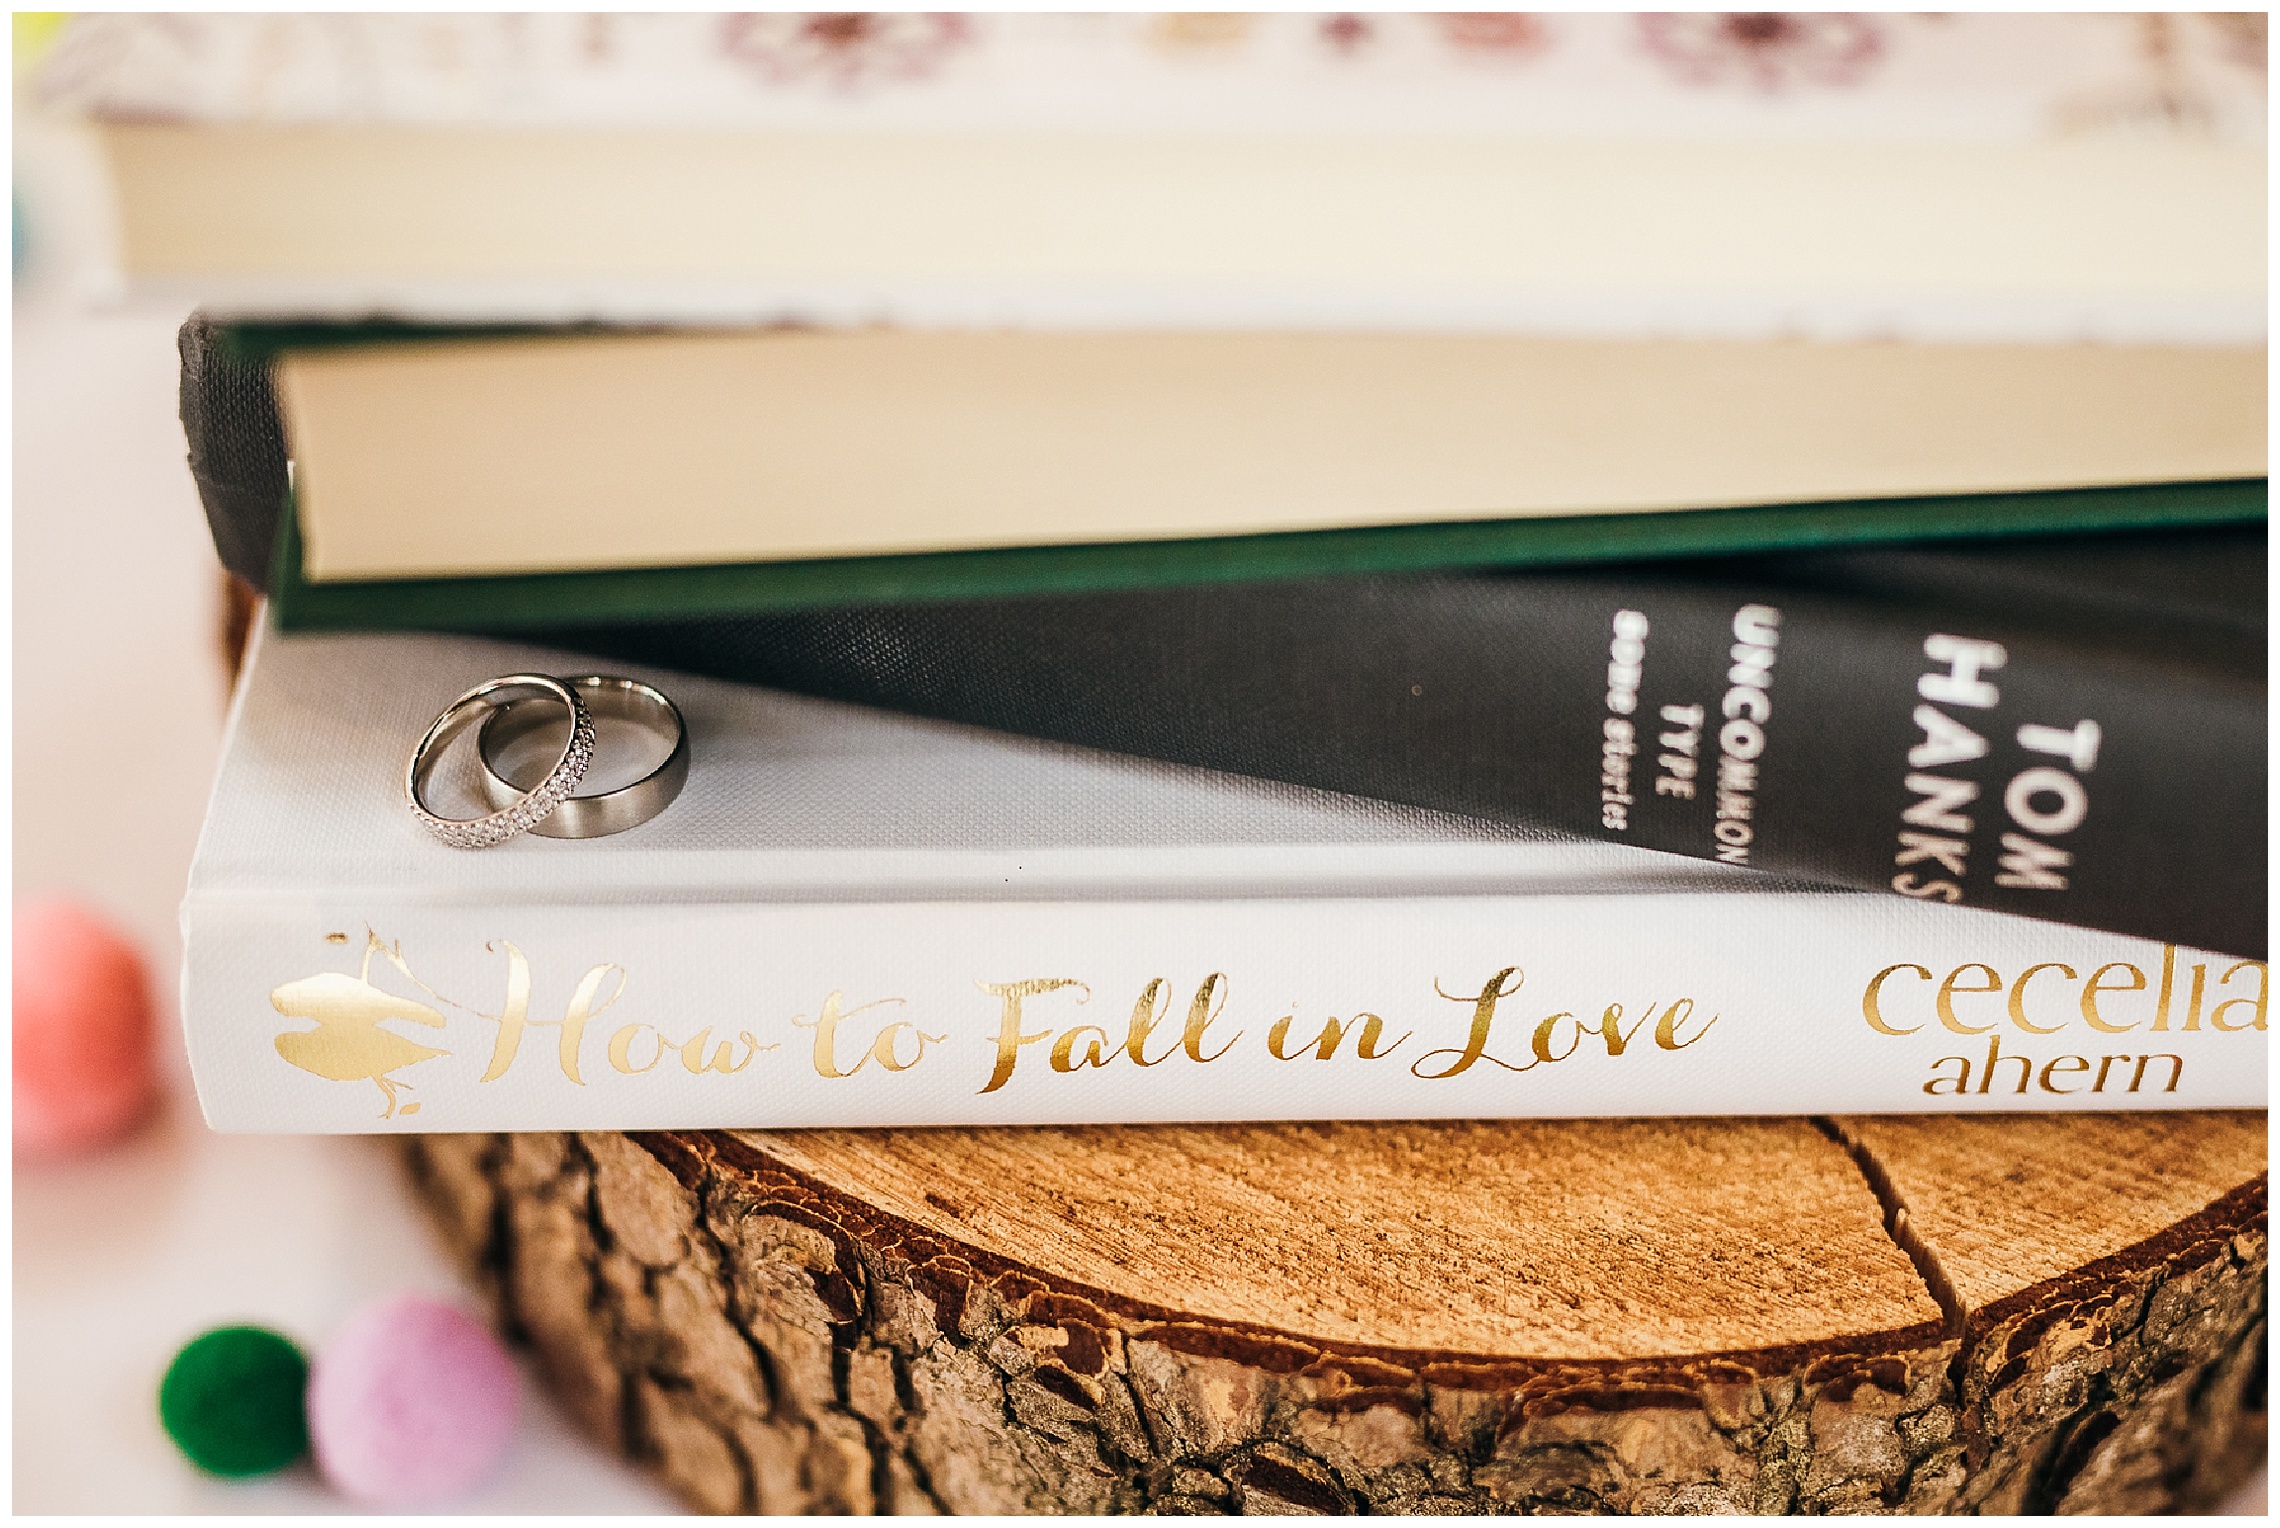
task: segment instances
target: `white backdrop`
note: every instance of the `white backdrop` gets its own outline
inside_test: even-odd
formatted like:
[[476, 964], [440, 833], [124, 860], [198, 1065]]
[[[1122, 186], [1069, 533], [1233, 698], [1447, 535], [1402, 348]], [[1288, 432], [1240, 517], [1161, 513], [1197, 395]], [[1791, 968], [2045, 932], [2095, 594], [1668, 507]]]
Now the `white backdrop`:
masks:
[[[157, 1424], [155, 1387], [175, 1348], [208, 1325], [254, 1319], [318, 1345], [367, 1301], [412, 1290], [473, 1302], [435, 1245], [385, 1147], [367, 1138], [217, 1137], [197, 1119], [175, 1016], [176, 911], [209, 786], [226, 696], [217, 635], [219, 577], [175, 422], [175, 313], [81, 313], [47, 301], [49, 269], [34, 268], [14, 307], [14, 882], [17, 900], [68, 895], [110, 916], [140, 943], [158, 989], [167, 1101], [161, 1117], [114, 1151], [70, 1163], [16, 1163], [13, 1179], [13, 1508], [18, 1512], [318, 1513], [351, 1510], [305, 1467], [244, 1486], [205, 1479], [177, 1455]], [[460, 1508], [491, 1512], [667, 1512], [677, 1507], [663, 1492], [586, 1445], [528, 1385], [524, 1427], [500, 1475]]]

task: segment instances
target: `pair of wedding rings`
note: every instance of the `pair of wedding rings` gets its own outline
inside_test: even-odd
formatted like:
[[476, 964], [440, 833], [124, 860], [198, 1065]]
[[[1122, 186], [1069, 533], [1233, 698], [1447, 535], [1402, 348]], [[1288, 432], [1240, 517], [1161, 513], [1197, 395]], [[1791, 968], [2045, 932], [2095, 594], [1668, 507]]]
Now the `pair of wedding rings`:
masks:
[[[624, 831], [653, 818], [675, 799], [687, 777], [689, 754], [686, 729], [678, 708], [659, 689], [629, 678], [597, 674], [564, 679], [538, 674], [516, 674], [489, 681], [465, 692], [438, 716], [413, 752], [405, 774], [405, 794], [412, 813], [431, 834], [453, 848], [489, 848], [525, 832], [553, 838], [593, 838]], [[652, 733], [669, 745], [668, 757], [650, 773], [620, 788], [588, 795], [577, 794], [597, 747], [596, 719], [627, 723]], [[429, 807], [427, 786], [449, 744], [480, 721], [476, 745], [478, 786], [493, 811], [475, 818], [446, 818]], [[572, 725], [558, 756], [542, 776], [527, 767], [501, 766], [516, 743], [545, 726], [559, 727], [566, 712]]]

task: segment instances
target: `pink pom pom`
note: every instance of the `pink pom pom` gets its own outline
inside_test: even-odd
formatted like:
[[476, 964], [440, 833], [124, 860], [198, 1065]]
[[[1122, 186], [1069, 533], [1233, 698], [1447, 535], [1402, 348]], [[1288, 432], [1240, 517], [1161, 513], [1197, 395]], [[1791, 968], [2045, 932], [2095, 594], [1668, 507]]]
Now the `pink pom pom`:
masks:
[[13, 1139], [16, 1149], [35, 1155], [60, 1155], [96, 1146], [123, 1133], [146, 1112], [156, 1092], [153, 1007], [144, 964], [132, 944], [93, 914], [68, 904], [40, 904], [15, 910], [13, 921]]
[[468, 1491], [493, 1469], [513, 1436], [519, 1403], [517, 1372], [504, 1349], [488, 1330], [450, 1305], [414, 1295], [385, 1301], [359, 1314], [318, 1354], [307, 1393], [310, 1434], [317, 1460], [326, 1477], [346, 1496], [387, 1507], [439, 1503]]

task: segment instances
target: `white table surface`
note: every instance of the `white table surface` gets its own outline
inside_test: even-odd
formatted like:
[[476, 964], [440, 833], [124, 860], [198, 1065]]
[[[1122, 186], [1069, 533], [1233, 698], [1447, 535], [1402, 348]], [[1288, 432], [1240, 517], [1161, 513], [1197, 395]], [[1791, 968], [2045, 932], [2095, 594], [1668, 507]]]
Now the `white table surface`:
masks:
[[[162, 998], [167, 1106], [148, 1127], [111, 1151], [64, 1163], [16, 1162], [13, 1175], [13, 1506], [17, 1512], [323, 1513], [351, 1510], [305, 1466], [253, 1485], [207, 1480], [178, 1457], [156, 1421], [156, 1381], [179, 1344], [211, 1324], [254, 1319], [317, 1345], [365, 1303], [410, 1290], [474, 1302], [431, 1237], [393, 1161], [370, 1139], [222, 1136], [206, 1131], [191, 1100], [172, 996], [178, 949], [175, 916], [213, 768], [225, 700], [218, 636], [219, 578], [175, 420], [177, 313], [90, 314], [43, 303], [35, 290], [14, 312], [14, 887], [17, 900], [67, 895], [106, 914], [140, 941]], [[667, 1494], [580, 1440], [530, 1384], [523, 1427], [501, 1471], [458, 1510], [540, 1513], [674, 1512]]]
[[[142, 942], [172, 1024], [175, 914], [213, 766], [225, 696], [217, 637], [218, 577], [175, 420], [175, 314], [91, 314], [36, 300], [17, 300], [14, 339], [14, 884], [17, 898], [74, 896], [109, 915]], [[150, 1127], [112, 1151], [74, 1162], [15, 1166], [13, 1504], [17, 1512], [323, 1513], [349, 1509], [304, 1467], [250, 1486], [206, 1480], [182, 1461], [158, 1429], [156, 1381], [178, 1344], [213, 1323], [258, 1319], [317, 1344], [366, 1302], [410, 1290], [468, 1298], [429, 1235], [393, 1163], [368, 1139], [215, 1136], [197, 1118], [178, 1035], [169, 1027], [164, 1046], [169, 1103]], [[675, 1504], [647, 1481], [584, 1444], [530, 1386], [524, 1427], [502, 1472], [458, 1510], [545, 1513], [666, 1512]], [[2261, 1515], [2266, 1485], [2261, 1473], [2229, 1510]]]

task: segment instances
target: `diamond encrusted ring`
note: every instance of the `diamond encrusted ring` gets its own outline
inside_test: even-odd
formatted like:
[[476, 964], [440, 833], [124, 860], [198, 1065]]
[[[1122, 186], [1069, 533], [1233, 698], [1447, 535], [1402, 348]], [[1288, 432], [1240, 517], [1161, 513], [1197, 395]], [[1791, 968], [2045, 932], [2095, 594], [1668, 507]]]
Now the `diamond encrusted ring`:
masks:
[[[434, 835], [450, 847], [472, 849], [491, 848], [532, 828], [555, 810], [580, 785], [595, 750], [595, 729], [590, 714], [576, 690], [559, 679], [539, 674], [518, 674], [495, 679], [468, 690], [440, 714], [413, 752], [405, 776], [405, 795], [412, 814]], [[560, 756], [537, 785], [486, 816], [469, 819], [447, 819], [430, 810], [423, 796], [436, 762], [450, 742], [471, 725], [516, 701], [548, 698], [565, 706], [573, 724]]]

